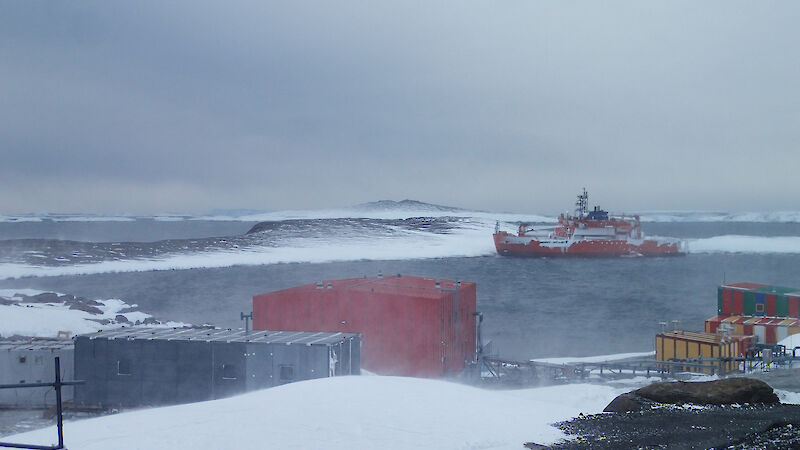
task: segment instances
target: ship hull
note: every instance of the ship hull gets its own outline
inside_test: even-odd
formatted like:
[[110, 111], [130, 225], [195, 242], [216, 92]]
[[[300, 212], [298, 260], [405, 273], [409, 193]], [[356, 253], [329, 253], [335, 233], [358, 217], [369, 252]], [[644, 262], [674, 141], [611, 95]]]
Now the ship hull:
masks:
[[664, 243], [654, 240], [644, 240], [634, 241], [614, 239], [592, 240], [581, 240], [553, 239], [539, 240], [535, 238], [515, 236], [505, 232], [494, 233], [495, 246], [498, 254], [505, 256], [534, 257], [565, 257], [569, 256], [586, 257], [644, 256], [668, 256], [681, 255], [682, 253], [677, 243]]

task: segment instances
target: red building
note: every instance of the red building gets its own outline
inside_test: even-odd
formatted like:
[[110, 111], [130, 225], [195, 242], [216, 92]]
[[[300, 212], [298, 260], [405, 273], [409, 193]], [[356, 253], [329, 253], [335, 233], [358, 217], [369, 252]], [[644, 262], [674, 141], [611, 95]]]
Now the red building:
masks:
[[402, 275], [393, 276], [334, 280], [305, 285], [253, 296], [253, 328], [258, 330], [314, 331], [362, 333], [362, 368], [381, 375], [436, 377], [456, 375], [475, 357], [476, 284], [471, 282], [458, 282]]

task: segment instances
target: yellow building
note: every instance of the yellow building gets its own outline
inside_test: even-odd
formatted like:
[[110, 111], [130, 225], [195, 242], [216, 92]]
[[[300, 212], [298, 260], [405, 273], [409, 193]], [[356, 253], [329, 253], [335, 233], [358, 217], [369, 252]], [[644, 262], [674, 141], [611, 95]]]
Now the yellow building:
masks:
[[739, 362], [701, 361], [705, 359], [734, 358], [739, 356], [739, 340], [735, 338], [724, 338], [720, 335], [708, 333], [683, 331], [677, 330], [656, 335], [656, 360], [660, 361], [683, 360], [691, 360], [698, 359], [698, 361], [688, 361], [693, 364], [701, 364], [710, 368], [685, 366], [677, 369], [684, 371], [708, 373], [716, 372], [727, 373], [738, 370]]

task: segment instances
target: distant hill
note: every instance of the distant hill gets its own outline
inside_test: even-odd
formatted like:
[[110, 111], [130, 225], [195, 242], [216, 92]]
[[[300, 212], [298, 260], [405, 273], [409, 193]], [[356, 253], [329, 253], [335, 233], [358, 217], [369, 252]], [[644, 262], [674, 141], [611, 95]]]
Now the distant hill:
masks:
[[374, 202], [365, 203], [354, 206], [354, 209], [360, 210], [373, 211], [398, 210], [431, 211], [443, 212], [444, 211], [464, 211], [464, 209], [455, 207], [432, 204], [419, 201], [406, 199], [401, 201], [385, 200], [381, 200]]

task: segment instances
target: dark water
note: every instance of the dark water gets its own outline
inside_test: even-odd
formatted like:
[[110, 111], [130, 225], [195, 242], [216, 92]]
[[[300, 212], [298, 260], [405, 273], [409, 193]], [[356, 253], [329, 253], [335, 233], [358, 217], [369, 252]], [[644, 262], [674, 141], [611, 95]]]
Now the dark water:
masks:
[[[45, 276], [0, 280], [0, 288], [34, 288], [93, 298], [120, 298], [161, 319], [240, 328], [239, 312], [250, 311], [252, 295], [321, 280], [394, 273], [473, 281], [478, 284], [478, 307], [484, 314], [484, 338], [491, 339], [502, 356], [513, 358], [591, 355], [651, 351], [661, 321], [679, 320], [683, 329], [702, 330], [704, 319], [716, 313], [716, 287], [724, 281], [751, 281], [800, 287], [800, 253], [714, 252], [664, 258], [568, 259], [524, 259], [490, 256], [322, 263], [300, 263], [93, 274], [89, 275]], [[145, 254], [167, 244], [172, 251], [196, 252], [191, 243], [225, 242], [228, 246], [251, 239], [246, 234], [253, 222], [190, 223], [183, 238], [176, 237], [176, 223], [155, 223], [136, 226], [126, 223], [89, 224], [88, 228], [109, 228], [99, 235], [115, 237], [127, 250], [136, 249]], [[800, 236], [799, 223], [645, 223], [647, 234], [693, 239], [727, 235], [766, 236]], [[113, 240], [80, 239], [83, 229], [60, 230], [69, 242], [52, 240], [54, 230], [21, 232], [23, 224], [14, 224], [16, 232], [0, 235], [0, 251], [13, 260], [18, 257], [20, 241], [30, 246], [29, 250], [48, 253], [47, 247], [68, 246], [68, 254], [83, 246], [109, 247]], [[341, 225], [345, 233], [358, 233], [363, 224]], [[170, 237], [148, 244], [153, 236]], [[164, 231], [145, 229], [152, 226], [164, 226]], [[11, 228], [0, 223], [0, 233]], [[99, 252], [104, 261], [114, 257]]]

